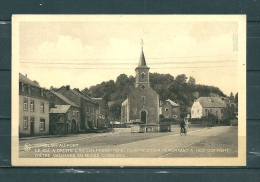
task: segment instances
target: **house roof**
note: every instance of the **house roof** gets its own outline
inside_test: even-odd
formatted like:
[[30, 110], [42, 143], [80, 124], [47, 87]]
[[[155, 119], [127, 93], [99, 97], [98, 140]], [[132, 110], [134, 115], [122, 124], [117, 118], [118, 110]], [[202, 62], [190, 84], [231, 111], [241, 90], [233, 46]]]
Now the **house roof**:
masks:
[[20, 82], [36, 87], [41, 88], [40, 85], [37, 84], [29, 79], [25, 76], [20, 73], [19, 74], [19, 82]]
[[216, 107], [214, 108], [219, 107], [226, 107], [226, 103], [225, 102], [220, 99], [222, 98], [216, 97], [201, 97], [196, 100], [201, 104], [201, 106], [205, 108], [209, 108], [211, 107], [213, 108]]
[[58, 92], [50, 91], [52, 93], [64, 101], [70, 105], [80, 108], [80, 106], [66, 98], [66, 97], [59, 93]]
[[102, 98], [92, 98], [92, 100], [93, 100], [99, 104], [102, 105]]
[[167, 101], [173, 106], [180, 106], [178, 104], [173, 101], [169, 99], [167, 100], [165, 101]]
[[66, 113], [70, 107], [72, 105], [55, 105], [56, 108], [51, 108], [49, 112], [50, 113]]
[[166, 102], [160, 104], [160, 107], [165, 103], [168, 101], [172, 106], [174, 106], [178, 107], [179, 105], [173, 101], [169, 99], [167, 100], [166, 101]]
[[96, 102], [93, 100], [91, 100], [93, 99], [89, 97], [77, 90], [72, 90], [70, 89], [71, 92], [83, 99], [93, 103], [98, 103]]

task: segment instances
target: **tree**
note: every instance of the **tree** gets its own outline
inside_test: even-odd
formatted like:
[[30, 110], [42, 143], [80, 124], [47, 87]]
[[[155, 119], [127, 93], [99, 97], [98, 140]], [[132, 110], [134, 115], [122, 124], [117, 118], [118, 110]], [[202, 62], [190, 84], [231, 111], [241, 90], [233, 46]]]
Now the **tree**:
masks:
[[224, 123], [224, 124], [229, 125], [230, 125], [230, 120], [235, 118], [235, 109], [232, 104], [230, 107], [228, 104], [226, 109], [224, 109], [224, 112], [221, 119]]
[[237, 104], [238, 102], [238, 93], [236, 93], [235, 96], [234, 102]]
[[190, 76], [188, 82], [187, 81], [188, 85], [193, 86], [197, 83], [196, 82], [195, 78], [194, 78]]
[[116, 120], [120, 119], [121, 113], [121, 104], [120, 102], [116, 102], [110, 106], [108, 110], [108, 116], [113, 119]]
[[231, 91], [229, 98], [231, 99], [229, 100], [234, 100], [234, 96], [232, 92]]
[[175, 80], [176, 80], [177, 83], [182, 85], [186, 83], [187, 78], [185, 74], [180, 74], [182, 75], [177, 75]]

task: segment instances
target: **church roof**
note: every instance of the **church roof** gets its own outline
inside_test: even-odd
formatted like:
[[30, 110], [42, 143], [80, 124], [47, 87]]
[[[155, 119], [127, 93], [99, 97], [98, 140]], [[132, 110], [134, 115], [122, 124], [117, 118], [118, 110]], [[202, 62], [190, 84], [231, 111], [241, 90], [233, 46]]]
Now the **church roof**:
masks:
[[137, 66], [146, 66], [145, 56], [144, 55], [143, 51], [142, 51], [140, 56], [139, 65]]
[[141, 68], [139, 67], [144, 68], [148, 68], [147, 64], [146, 63], [145, 57], [142, 49], [141, 53], [138, 66], [137, 68]]

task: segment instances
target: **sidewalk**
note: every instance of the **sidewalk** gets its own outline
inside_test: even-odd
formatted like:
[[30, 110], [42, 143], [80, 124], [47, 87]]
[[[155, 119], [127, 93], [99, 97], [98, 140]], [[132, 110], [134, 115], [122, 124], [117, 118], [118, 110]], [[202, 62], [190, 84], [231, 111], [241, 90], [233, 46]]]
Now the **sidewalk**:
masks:
[[110, 131], [111, 132], [99, 133], [77, 133], [61, 135], [50, 135], [38, 136], [26, 137], [22, 137], [18, 139], [21, 140], [31, 140], [41, 138], [51, 138], [68, 137], [79, 136], [79, 137], [83, 135], [88, 135], [85, 137], [89, 137], [92, 138], [90, 137], [104, 136], [114, 134], [124, 133], [127, 132], [131, 132], [131, 128], [114, 128], [114, 132]]

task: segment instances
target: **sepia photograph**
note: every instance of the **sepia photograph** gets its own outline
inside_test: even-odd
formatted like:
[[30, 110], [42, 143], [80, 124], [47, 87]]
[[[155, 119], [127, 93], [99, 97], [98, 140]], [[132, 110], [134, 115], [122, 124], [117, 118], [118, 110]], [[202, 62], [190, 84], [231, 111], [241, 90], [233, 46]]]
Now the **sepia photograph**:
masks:
[[12, 165], [17, 166], [246, 166], [246, 15], [240, 15], [13, 15], [12, 20]]

